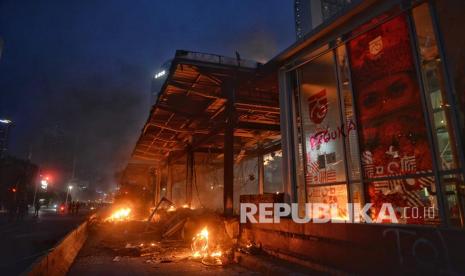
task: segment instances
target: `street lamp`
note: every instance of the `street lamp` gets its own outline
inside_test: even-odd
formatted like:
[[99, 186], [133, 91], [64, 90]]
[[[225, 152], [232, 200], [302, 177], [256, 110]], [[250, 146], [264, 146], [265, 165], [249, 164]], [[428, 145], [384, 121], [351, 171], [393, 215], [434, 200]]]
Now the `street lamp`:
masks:
[[[71, 186], [70, 184], [67, 189], [67, 191], [65, 203], [65, 208], [66, 208], [68, 200], [68, 197], [70, 192], [73, 188], [72, 184]], [[69, 210], [68, 211], [69, 213]]]
[[[44, 176], [40, 175], [41, 179], [40, 181], [40, 185], [42, 189], [47, 190], [49, 184], [49, 176], [42, 177]], [[31, 206], [35, 207], [37, 198], [38, 185], [36, 181], [35, 187], [33, 201], [33, 205]]]
[[0, 119], [0, 123], [5, 124], [10, 124], [13, 122], [11, 120], [7, 119]]
[[46, 179], [42, 179], [44, 180], [41, 180], [41, 188], [45, 190], [47, 190], [48, 185], [48, 181]]

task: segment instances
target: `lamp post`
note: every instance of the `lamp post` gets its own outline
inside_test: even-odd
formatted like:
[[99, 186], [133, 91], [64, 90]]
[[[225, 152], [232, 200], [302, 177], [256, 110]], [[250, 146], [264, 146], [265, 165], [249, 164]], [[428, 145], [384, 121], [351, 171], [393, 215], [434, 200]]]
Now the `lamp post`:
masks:
[[[42, 176], [43, 175], [40, 175], [42, 179], [40, 181], [41, 188], [45, 190], [47, 190], [47, 188], [49, 184], [49, 177], [47, 176], [46, 175], [43, 179]], [[34, 208], [36, 203], [37, 197], [38, 186], [39, 186], [37, 182], [36, 181], [35, 187], [33, 201], [33, 208]]]
[[[69, 194], [73, 187], [74, 186], [70, 185], [67, 187], [67, 191], [65, 203], [65, 209], [66, 207], [68, 202], [68, 198]], [[69, 210], [68, 211], [69, 213]]]

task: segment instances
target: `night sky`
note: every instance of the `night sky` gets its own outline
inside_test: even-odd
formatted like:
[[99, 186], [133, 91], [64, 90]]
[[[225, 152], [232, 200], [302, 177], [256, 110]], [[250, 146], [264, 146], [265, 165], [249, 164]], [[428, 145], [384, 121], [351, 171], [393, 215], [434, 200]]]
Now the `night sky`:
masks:
[[234, 56], [237, 50], [243, 58], [265, 62], [295, 41], [292, 0], [192, 1], [119, 0], [47, 1], [0, 0], [0, 34], [5, 44], [0, 63], [0, 117], [7, 117], [15, 122], [11, 138], [10, 153], [21, 158], [26, 158], [31, 151], [33, 161], [39, 165], [50, 160], [63, 160], [60, 168], [55, 169], [57, 178], [65, 179], [69, 177], [73, 156], [76, 156], [76, 177], [93, 182], [112, 184], [115, 173], [124, 167], [146, 119], [150, 108], [150, 86], [153, 75], [164, 62], [173, 57], [176, 49], [180, 49]]

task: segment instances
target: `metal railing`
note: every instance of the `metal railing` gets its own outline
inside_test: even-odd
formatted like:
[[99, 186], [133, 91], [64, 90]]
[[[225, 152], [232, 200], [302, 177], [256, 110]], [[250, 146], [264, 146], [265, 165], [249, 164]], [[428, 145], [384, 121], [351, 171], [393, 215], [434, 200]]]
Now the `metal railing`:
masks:
[[176, 58], [184, 58], [198, 61], [218, 64], [230, 66], [237, 66], [247, 68], [257, 68], [261, 64], [255, 61], [237, 58], [233, 58], [219, 55], [197, 52], [181, 50], [176, 50]]

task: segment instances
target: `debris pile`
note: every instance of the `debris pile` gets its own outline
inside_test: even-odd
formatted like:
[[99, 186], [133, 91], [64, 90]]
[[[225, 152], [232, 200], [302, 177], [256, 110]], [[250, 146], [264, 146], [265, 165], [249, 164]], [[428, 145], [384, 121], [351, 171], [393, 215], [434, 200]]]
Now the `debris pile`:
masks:
[[114, 262], [121, 262], [127, 258], [143, 258], [144, 263], [156, 265], [167, 263], [174, 263], [182, 261], [193, 262], [199, 262], [207, 266], [224, 266], [233, 262], [239, 234], [239, 222], [234, 219], [226, 219], [212, 211], [203, 208], [195, 209], [184, 206], [177, 207], [170, 203], [166, 206], [154, 209], [149, 218], [144, 220], [138, 219], [133, 215], [130, 208], [124, 207], [113, 209], [113, 213], [104, 215], [94, 227], [96, 232], [100, 233], [99, 241], [94, 244], [95, 254], [107, 256]]

